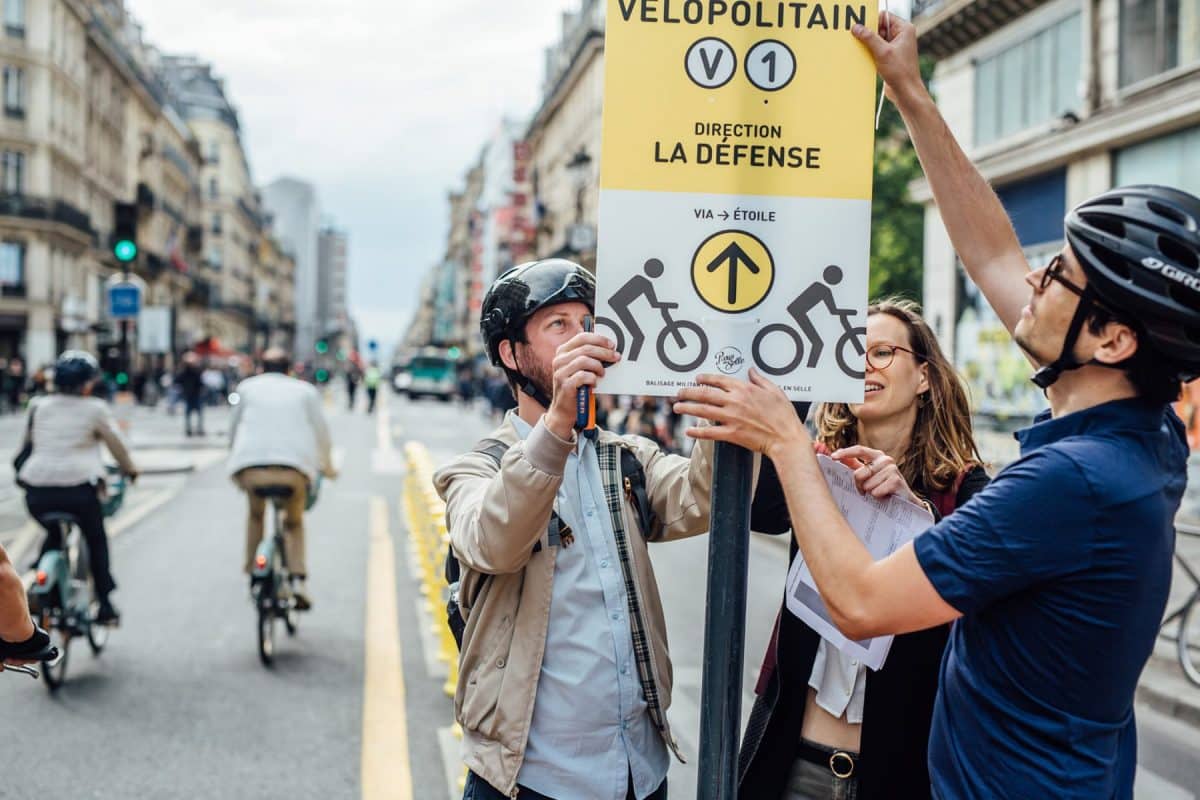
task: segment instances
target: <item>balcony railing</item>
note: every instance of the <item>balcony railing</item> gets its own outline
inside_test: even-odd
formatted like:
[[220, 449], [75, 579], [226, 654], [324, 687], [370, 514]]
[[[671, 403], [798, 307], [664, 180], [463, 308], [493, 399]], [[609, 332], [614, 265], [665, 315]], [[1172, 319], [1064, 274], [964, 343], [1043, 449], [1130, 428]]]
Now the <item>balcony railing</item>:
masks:
[[67, 225], [85, 234], [94, 238], [96, 234], [91, 225], [90, 218], [86, 213], [63, 201], [21, 194], [0, 193], [0, 216], [9, 216], [60, 223]]
[[23, 298], [27, 296], [27, 286], [23, 283], [18, 284], [6, 284], [0, 285], [0, 296], [12, 298]]

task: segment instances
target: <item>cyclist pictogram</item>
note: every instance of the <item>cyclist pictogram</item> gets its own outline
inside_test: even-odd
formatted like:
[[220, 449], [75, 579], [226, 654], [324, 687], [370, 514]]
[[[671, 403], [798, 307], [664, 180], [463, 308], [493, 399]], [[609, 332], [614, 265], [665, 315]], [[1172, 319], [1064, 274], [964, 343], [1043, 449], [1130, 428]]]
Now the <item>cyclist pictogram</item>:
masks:
[[765, 244], [752, 234], [739, 230], [726, 230], [713, 235], [706, 239], [695, 252], [692, 265], [692, 281], [698, 295], [710, 307], [726, 313], [739, 313], [752, 309], [766, 298], [774, 281], [774, 260]]
[[[671, 313], [679, 304], [659, 300], [656, 294], [653, 280], [661, 277], [665, 269], [661, 259], [648, 259], [643, 266], [644, 275], [636, 275], [628, 281], [609, 298], [608, 302], [619, 322], [599, 315], [595, 321], [598, 330], [607, 328], [626, 361], [637, 362], [646, 337], [631, 307], [635, 301], [643, 298], [660, 313], [664, 325], [656, 340], [656, 352], [661, 363], [675, 372], [689, 372], [697, 368], [707, 358], [709, 346], [708, 339], [700, 325], [689, 320], [676, 320]], [[630, 336], [626, 350], [626, 330]]]
[[[823, 281], [815, 281], [786, 308], [801, 331], [796, 331], [792, 326], [782, 323], [767, 325], [754, 337], [751, 356], [762, 371], [773, 376], [789, 374], [799, 367], [804, 359], [805, 337], [812, 344], [806, 366], [811, 369], [818, 365], [825, 343], [809, 316], [810, 312], [819, 305], [825, 305], [830, 314], [838, 318], [843, 331], [834, 348], [836, 361], [843, 373], [854, 379], [865, 378], [865, 370], [861, 368], [865, 354], [866, 329], [862, 326], [854, 326], [851, 320], [858, 312], [854, 309], [839, 308], [836, 304], [832, 288], [843, 280], [843, 271], [837, 265], [830, 265], [823, 271]], [[794, 349], [794, 358], [781, 364], [775, 364], [765, 361], [762, 353], [764, 341], [773, 334], [782, 334], [789, 338]], [[851, 348], [855, 354], [852, 361]]]

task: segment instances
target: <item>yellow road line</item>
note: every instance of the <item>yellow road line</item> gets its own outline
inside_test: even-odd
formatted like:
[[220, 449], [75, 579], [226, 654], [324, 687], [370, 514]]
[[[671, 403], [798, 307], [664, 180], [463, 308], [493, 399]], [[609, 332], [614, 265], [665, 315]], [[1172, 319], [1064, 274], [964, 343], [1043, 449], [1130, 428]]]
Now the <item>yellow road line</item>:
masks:
[[370, 500], [370, 543], [368, 559], [366, 625], [366, 646], [361, 777], [363, 800], [412, 800], [413, 794], [407, 724], [407, 713], [396, 595], [395, 552], [388, 528], [388, 509], [384, 498], [372, 496]]

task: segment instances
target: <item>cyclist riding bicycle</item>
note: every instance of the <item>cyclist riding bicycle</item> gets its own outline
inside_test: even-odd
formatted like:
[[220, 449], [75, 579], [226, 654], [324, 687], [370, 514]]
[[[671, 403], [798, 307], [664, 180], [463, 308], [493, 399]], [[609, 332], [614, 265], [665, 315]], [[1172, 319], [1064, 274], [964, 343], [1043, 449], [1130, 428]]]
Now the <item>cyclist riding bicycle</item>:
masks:
[[283, 350], [272, 348], [263, 353], [261, 374], [243, 381], [236, 389], [240, 399], [234, 408], [230, 431], [231, 451], [228, 466], [229, 474], [248, 497], [249, 504], [244, 569], [250, 575], [257, 548], [263, 536], [266, 500], [255, 493], [256, 489], [272, 486], [285, 486], [293, 489], [284, 509], [285, 548], [288, 568], [293, 580], [293, 592], [299, 611], [312, 607], [306, 584], [307, 571], [303, 517], [309, 493], [319, 476], [337, 477], [332, 461], [331, 438], [318, 390], [311, 385], [288, 375], [289, 357]]
[[[117, 587], [111, 573], [109, 549], [101, 498], [104, 487], [105, 466], [98, 445], [102, 442], [116, 460], [122, 473], [136, 481], [138, 472], [109, 407], [103, 400], [90, 396], [100, 376], [99, 364], [93, 356], [83, 351], [66, 351], [57, 360], [54, 373], [55, 394], [35, 399], [30, 405], [25, 428], [25, 443], [31, 444], [31, 452], [17, 474], [18, 484], [26, 489], [26, 503], [30, 514], [41, 523], [44, 514], [61, 511], [75, 516], [88, 547], [90, 566], [99, 605], [96, 622], [100, 624], [118, 624], [120, 616], [109, 595]], [[41, 553], [64, 547], [59, 525], [42, 523], [48, 532]]]

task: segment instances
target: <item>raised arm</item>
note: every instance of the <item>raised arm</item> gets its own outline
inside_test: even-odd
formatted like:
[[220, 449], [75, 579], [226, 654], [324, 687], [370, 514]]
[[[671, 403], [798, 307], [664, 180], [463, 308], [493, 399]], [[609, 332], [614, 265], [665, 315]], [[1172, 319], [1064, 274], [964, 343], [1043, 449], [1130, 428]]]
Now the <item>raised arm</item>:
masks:
[[912, 24], [886, 12], [881, 17], [880, 34], [857, 24], [853, 34], [867, 46], [885, 83], [886, 94], [896, 106], [904, 120], [954, 248], [972, 281], [977, 285], [1011, 334], [1020, 318], [1022, 308], [1029, 302], [1030, 290], [1024, 279], [1030, 269], [1008, 216], [994, 191], [963, 151], [947, 125], [920, 77], [916, 30]]

